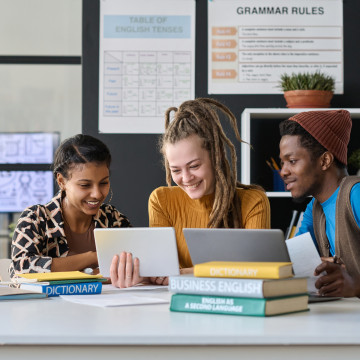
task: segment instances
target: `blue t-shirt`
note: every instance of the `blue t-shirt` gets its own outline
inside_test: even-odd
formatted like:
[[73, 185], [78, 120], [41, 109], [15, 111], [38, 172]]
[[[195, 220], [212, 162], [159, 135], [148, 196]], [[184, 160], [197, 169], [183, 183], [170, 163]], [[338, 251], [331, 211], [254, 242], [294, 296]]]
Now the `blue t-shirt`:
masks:
[[[330, 253], [333, 257], [335, 254], [335, 228], [336, 220], [335, 222], [336, 212], [336, 201], [339, 190], [339, 186], [331, 196], [331, 197], [321, 204], [326, 218], [326, 234], [329, 241], [330, 247]], [[311, 232], [310, 233], [316, 246], [317, 244], [315, 238], [314, 230], [313, 225], [313, 218], [312, 213], [314, 200], [313, 198], [309, 204], [308, 204], [303, 217], [299, 230], [296, 235], [299, 235], [307, 232]], [[360, 183], [356, 183], [352, 188], [350, 194], [350, 201], [355, 220], [360, 228]]]

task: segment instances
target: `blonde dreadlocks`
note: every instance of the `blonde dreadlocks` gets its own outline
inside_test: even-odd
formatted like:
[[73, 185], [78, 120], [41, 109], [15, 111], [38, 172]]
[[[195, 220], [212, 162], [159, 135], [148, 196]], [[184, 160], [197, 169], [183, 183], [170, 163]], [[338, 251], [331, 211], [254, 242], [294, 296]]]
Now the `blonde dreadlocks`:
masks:
[[[230, 228], [242, 228], [240, 199], [235, 195], [237, 186], [245, 189], [252, 188], [262, 189], [255, 185], [246, 185], [240, 184], [237, 180], [236, 152], [235, 147], [224, 132], [218, 114], [219, 111], [227, 116], [234, 131], [236, 138], [239, 142], [243, 142], [240, 137], [235, 116], [228, 108], [216, 100], [208, 98], [198, 98], [198, 99], [186, 101], [181, 104], [179, 108], [172, 107], [167, 110], [165, 114], [165, 132], [160, 141], [160, 150], [163, 155], [166, 174], [166, 179], [168, 186], [171, 186], [171, 174], [169, 164], [165, 155], [165, 148], [168, 143], [173, 144], [194, 134], [198, 135], [203, 140], [203, 148], [209, 151], [210, 158], [214, 169], [215, 179], [215, 195], [214, 202], [210, 216], [208, 226], [212, 228], [217, 228], [221, 227]], [[226, 155], [227, 149], [231, 156], [231, 166]], [[173, 120], [169, 120], [172, 112], [175, 112]]]

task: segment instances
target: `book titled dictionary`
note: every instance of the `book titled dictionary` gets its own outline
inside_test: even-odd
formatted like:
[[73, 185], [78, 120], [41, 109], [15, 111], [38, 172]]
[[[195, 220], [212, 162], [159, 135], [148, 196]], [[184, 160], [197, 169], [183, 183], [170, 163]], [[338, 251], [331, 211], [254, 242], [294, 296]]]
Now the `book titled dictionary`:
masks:
[[171, 299], [170, 310], [178, 312], [202, 313], [236, 315], [249, 316], [272, 316], [308, 310], [308, 295], [301, 295], [268, 299], [252, 298], [226, 297], [180, 294], [174, 294]]
[[40, 282], [32, 283], [21, 283], [20, 288], [25, 290], [29, 290], [33, 292], [41, 293], [45, 293], [49, 297], [64, 295], [78, 295], [82, 294], [86, 295], [93, 294], [97, 294], [101, 293], [102, 289], [102, 281], [84, 282], [74, 282], [72, 281], [68, 283], [59, 281], [55, 283], [44, 283]]
[[189, 294], [214, 295], [221, 296], [265, 298], [299, 294], [305, 294], [308, 292], [307, 285], [307, 278], [296, 278], [296, 277], [281, 279], [252, 279], [216, 278], [196, 277], [192, 275], [182, 275], [178, 276], [169, 276], [169, 290], [174, 293]]
[[213, 261], [194, 265], [194, 275], [197, 277], [212, 277], [235, 278], [252, 278], [275, 279], [293, 277], [292, 262], [235, 262]]

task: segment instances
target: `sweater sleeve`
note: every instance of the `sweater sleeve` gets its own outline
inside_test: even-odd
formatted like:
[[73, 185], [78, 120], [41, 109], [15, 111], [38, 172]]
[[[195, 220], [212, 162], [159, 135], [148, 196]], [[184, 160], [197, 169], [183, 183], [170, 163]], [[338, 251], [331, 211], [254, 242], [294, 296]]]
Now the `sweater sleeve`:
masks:
[[243, 193], [241, 201], [242, 203], [242, 213], [243, 225], [245, 229], [269, 229], [271, 225], [270, 220], [270, 206], [269, 201], [264, 191], [252, 189], [247, 190], [242, 190]]
[[164, 191], [162, 191], [162, 188], [156, 188], [151, 194], [149, 198], [148, 206], [149, 222], [149, 227], [172, 227], [173, 225], [168, 213], [167, 212], [165, 207], [166, 201], [166, 196]]
[[33, 210], [25, 210], [21, 215], [14, 232], [11, 249], [11, 258], [12, 262], [10, 266], [10, 276], [12, 277], [16, 274], [21, 273], [44, 272], [51, 272], [52, 257], [42, 255], [43, 250], [46, 243], [43, 232], [40, 225], [41, 217], [39, 213], [40, 209], [38, 207], [37, 211]]

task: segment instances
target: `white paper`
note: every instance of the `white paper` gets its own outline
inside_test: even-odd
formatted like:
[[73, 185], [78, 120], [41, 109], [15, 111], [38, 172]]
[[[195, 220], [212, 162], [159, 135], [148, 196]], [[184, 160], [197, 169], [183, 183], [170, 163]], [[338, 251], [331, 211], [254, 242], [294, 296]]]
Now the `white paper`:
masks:
[[271, 94], [282, 93], [279, 84], [281, 74], [286, 73], [312, 72], [320, 71], [335, 78], [335, 93], [343, 93], [343, 14], [342, 0], [210, 0], [208, 5], [208, 94]]
[[142, 291], [153, 290], [162, 289], [167, 290], [168, 287], [167, 286], [157, 285], [147, 285], [141, 284], [134, 286], [126, 288], [118, 288], [114, 286], [109, 284], [106, 284], [102, 286], [102, 293], [108, 292], [125, 291]]
[[79, 304], [103, 307], [131, 306], [137, 305], [156, 304], [164, 304], [170, 302], [170, 292], [156, 294], [156, 292], [145, 291], [145, 293], [137, 292], [135, 296], [133, 292], [119, 292], [115, 291], [113, 292], [106, 292], [101, 294], [87, 295], [61, 295], [60, 297], [67, 301]]
[[183, 101], [193, 99], [195, 95], [195, 0], [101, 0], [100, 5], [100, 37], [99, 60], [99, 131], [103, 133], [162, 133], [164, 129], [164, 114], [166, 109], [173, 106], [178, 107]]
[[314, 275], [314, 271], [317, 266], [321, 264], [321, 259], [318, 253], [311, 236], [309, 232], [305, 233], [287, 240], [286, 241], [287, 248], [289, 253], [290, 259], [292, 263], [295, 276], [300, 277], [308, 277], [308, 288], [309, 292], [313, 292], [317, 293], [317, 290], [315, 286], [315, 283], [317, 279]]

